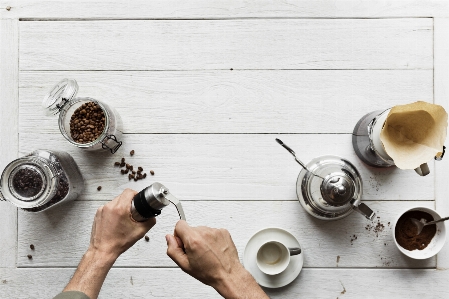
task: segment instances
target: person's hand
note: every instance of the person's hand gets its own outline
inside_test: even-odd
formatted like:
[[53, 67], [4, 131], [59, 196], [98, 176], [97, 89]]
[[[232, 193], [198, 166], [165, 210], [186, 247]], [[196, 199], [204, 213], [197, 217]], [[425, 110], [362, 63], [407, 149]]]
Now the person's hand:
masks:
[[248, 272], [243, 267], [239, 260], [237, 250], [229, 232], [224, 229], [217, 229], [206, 227], [191, 227], [183, 220], [179, 220], [175, 228], [174, 235], [167, 235], [166, 238], [168, 247], [167, 254], [182, 270], [205, 284], [214, 287], [220, 294], [226, 298], [268, 298]]
[[132, 219], [130, 213], [131, 201], [137, 192], [130, 189], [125, 189], [123, 193], [105, 205], [98, 208], [93, 223], [89, 250], [94, 250], [101, 255], [115, 259], [131, 247], [149, 231], [156, 224], [156, 219], [152, 218], [144, 222], [137, 222]]

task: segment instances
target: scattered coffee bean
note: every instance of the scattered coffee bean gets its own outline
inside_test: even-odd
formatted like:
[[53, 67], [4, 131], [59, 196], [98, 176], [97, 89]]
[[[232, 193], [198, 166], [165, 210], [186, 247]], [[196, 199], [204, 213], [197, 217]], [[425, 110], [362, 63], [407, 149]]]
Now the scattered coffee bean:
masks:
[[137, 181], [139, 179], [135, 177], [134, 180], [135, 181]]
[[124, 173], [125, 175], [125, 170], [123, 168], [121, 171], [122, 176]]
[[130, 167], [130, 165], [128, 164], [126, 164], [126, 168], [129, 169]]
[[32, 250], [36, 249], [35, 248], [35, 247], [32, 243], [30, 246], [31, 251]]
[[133, 165], [130, 165], [130, 166], [129, 170], [132, 171], [133, 171]]
[[146, 234], [145, 236], [145, 239], [148, 243], [149, 239], [149, 238]]
[[120, 166], [121, 163], [119, 162], [115, 162], [114, 165], [116, 166]]
[[29, 254], [27, 255], [28, 259], [32, 259], [32, 255]]
[[152, 170], [150, 170], [150, 174], [153, 175], [154, 175], [154, 171]]
[[130, 173], [128, 176], [129, 180], [134, 179], [134, 175]]
[[145, 172], [143, 175], [143, 178], [146, 178], [147, 174]]
[[143, 170], [143, 168], [139, 166], [138, 169], [141, 173]]
[[123, 161], [120, 165], [120, 167], [124, 167], [126, 165]]
[[133, 156], [135, 152], [134, 150], [131, 150], [130, 153], [131, 156]]
[[121, 158], [121, 163], [124, 163], [125, 162], [125, 158]]
[[102, 188], [102, 186], [98, 186], [97, 189], [99, 192]]
[[129, 170], [130, 169], [126, 169], [125, 172], [125, 174], [128, 174]]
[[85, 103], [75, 110], [71, 117], [70, 122], [70, 132], [71, 136], [75, 142], [82, 143], [88, 143], [94, 141], [101, 135], [104, 130], [105, 126], [105, 115], [103, 109], [96, 103], [90, 102]]
[[135, 175], [136, 173], [136, 171], [132, 171], [132, 174]]

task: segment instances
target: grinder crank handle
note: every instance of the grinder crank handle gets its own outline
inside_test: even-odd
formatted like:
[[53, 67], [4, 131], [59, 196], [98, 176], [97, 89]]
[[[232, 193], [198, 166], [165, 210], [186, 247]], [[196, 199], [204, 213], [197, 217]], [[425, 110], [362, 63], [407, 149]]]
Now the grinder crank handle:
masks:
[[169, 200], [176, 208], [180, 217], [180, 219], [186, 221], [185, 213], [184, 212], [180, 201], [170, 193], [166, 195], [167, 200]]

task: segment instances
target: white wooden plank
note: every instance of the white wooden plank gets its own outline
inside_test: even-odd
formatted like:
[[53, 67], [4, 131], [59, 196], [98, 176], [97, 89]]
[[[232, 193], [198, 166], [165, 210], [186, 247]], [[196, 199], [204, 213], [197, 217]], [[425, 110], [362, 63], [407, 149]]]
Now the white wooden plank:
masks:
[[354, 126], [362, 116], [369, 112], [419, 100], [433, 102], [433, 70], [394, 71], [364, 70], [351, 71], [347, 70], [331, 71], [327, 70], [313, 71], [235, 71], [142, 72], [21, 72], [20, 81], [20, 132], [59, 133], [57, 117], [46, 117], [41, 107], [41, 102], [47, 92], [63, 78], [75, 78], [80, 86], [79, 96], [89, 96], [106, 102], [117, 109], [124, 123], [124, 132], [129, 133], [328, 133], [352, 133]]
[[[0, 22], [0, 118], [0, 170], [2, 170], [9, 162], [17, 157], [18, 149], [18, 47], [18, 20], [5, 20], [1, 19]], [[16, 261], [17, 239], [17, 209], [13, 207], [8, 203], [0, 201], [0, 241], [0, 267], [15, 267]]]
[[[434, 21], [435, 33], [434, 66], [434, 96], [435, 103], [443, 106], [449, 112], [449, 42], [447, 38], [449, 35], [449, 19], [436, 18]], [[436, 208], [439, 213], [444, 217], [449, 214], [449, 202], [448, 198], [449, 190], [449, 160], [447, 156], [441, 161], [436, 163], [436, 180], [435, 184]], [[449, 246], [446, 244], [438, 255], [437, 260], [437, 264], [438, 268], [449, 268]], [[448, 146], [447, 141], [445, 146]]]
[[432, 69], [432, 54], [433, 23], [431, 18], [415, 18], [411, 19], [316, 19], [210, 20], [189, 20], [167, 21], [160, 20], [96, 21], [20, 22], [20, 70], [147, 70], [248, 69]]
[[[319, 220], [308, 215], [298, 202], [254, 201], [247, 202], [235, 201], [208, 202], [200, 201], [185, 201], [183, 205], [189, 224], [194, 226], [203, 225], [214, 227], [225, 227], [230, 231], [241, 258], [247, 242], [255, 232], [268, 227], [281, 227], [291, 232], [299, 241], [305, 253], [304, 267], [346, 267], [359, 268], [374, 267], [397, 268], [411, 268], [436, 267], [436, 257], [425, 260], [412, 260], [404, 255], [397, 249], [392, 236], [392, 226], [387, 223], [393, 221], [399, 212], [414, 206], [434, 207], [434, 203], [429, 201], [411, 202], [389, 201], [369, 202], [369, 206], [378, 214], [375, 224], [379, 221], [385, 226], [384, 230], [376, 234], [373, 230], [367, 230], [366, 227], [370, 222], [355, 212], [349, 216], [336, 222]], [[93, 218], [97, 208], [106, 202], [77, 202], [40, 214], [30, 214], [19, 210], [19, 226], [18, 267], [47, 267], [76, 266], [88, 246]], [[140, 240], [127, 252], [120, 257], [115, 265], [130, 267], [172, 267], [176, 266], [166, 255], [166, 246], [165, 235], [172, 232], [176, 222], [179, 218], [174, 207], [170, 206], [164, 210], [153, 230], [149, 232], [150, 241]], [[27, 258], [28, 254], [34, 255], [32, 261]], [[35, 245], [35, 251], [30, 250], [30, 244]], [[352, 241], [354, 235], [358, 238]], [[336, 257], [340, 256], [339, 263]], [[173, 189], [173, 194], [177, 195]]]
[[[378, 269], [374, 270], [358, 269], [306, 269], [289, 285], [278, 289], [264, 289], [271, 298], [293, 299], [302, 298], [407, 298], [414, 299], [427, 298], [442, 299], [447, 298], [447, 281], [449, 277], [449, 270], [420, 270]], [[171, 298], [175, 299], [194, 298], [223, 298], [211, 288], [190, 277], [179, 269], [123, 269], [113, 268], [109, 273], [102, 288], [99, 298]], [[63, 290], [75, 269], [0, 269], [0, 297], [5, 298], [51, 298]]]
[[[307, 1], [302, 0], [272, 1], [265, 0], [254, 2], [250, 1], [232, 0], [218, 1], [196, 0], [183, 1], [169, 0], [150, 1], [138, 0], [128, 3], [118, 0], [97, 0], [93, 1], [85, 0], [78, 1], [70, 0], [61, 1], [55, 0], [38, 1], [34, 0], [11, 0], [0, 2], [0, 16], [4, 18], [24, 18], [57, 19], [65, 18], [84, 19], [88, 18], [103, 19], [115, 18], [124, 19], [146, 18], [179, 19], [231, 18], [290, 17], [327, 17], [331, 18], [346, 17], [360, 17], [364, 18], [381, 17], [426, 17], [439, 16], [445, 17], [449, 16], [448, 1], [440, 0], [364, 0], [360, 1], [343, 0], [335, 1], [329, 0]], [[8, 6], [12, 7], [9, 11], [5, 9]]]
[[[42, 148], [65, 150], [73, 155], [84, 175], [86, 184], [85, 192], [81, 195], [80, 200], [108, 200], [116, 195], [117, 191], [126, 188], [141, 189], [157, 180], [175, 188], [173, 192], [184, 200], [296, 200], [296, 180], [301, 169], [288, 152], [274, 141], [277, 136], [295, 150], [298, 156], [306, 163], [316, 157], [324, 155], [335, 155], [346, 158], [354, 164], [361, 174], [364, 183], [363, 198], [367, 200], [434, 200], [434, 163], [430, 161], [431, 173], [425, 177], [421, 177], [412, 170], [401, 170], [395, 167], [382, 169], [365, 166], [357, 157], [352, 146], [352, 134], [304, 134], [295, 135], [253, 134], [127, 134], [123, 136], [123, 147], [113, 156], [108, 151], [96, 153], [83, 151], [71, 145], [61, 135], [24, 133], [20, 137], [20, 154], [24, 155], [35, 149]], [[142, 166], [147, 173], [152, 168], [155, 172], [155, 176], [148, 176], [146, 180], [135, 182], [120, 174], [120, 169], [114, 166], [114, 162], [119, 161], [122, 156], [134, 166]], [[100, 194], [96, 189], [99, 185], [104, 186]], [[136, 153], [132, 158], [128, 153], [134, 149]]]

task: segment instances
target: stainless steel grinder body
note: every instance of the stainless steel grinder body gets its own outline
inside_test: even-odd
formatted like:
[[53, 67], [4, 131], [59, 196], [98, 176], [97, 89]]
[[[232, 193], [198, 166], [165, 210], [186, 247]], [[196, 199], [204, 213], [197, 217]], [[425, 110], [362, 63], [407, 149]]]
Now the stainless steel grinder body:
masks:
[[173, 203], [177, 209], [181, 220], [186, 220], [180, 201], [170, 193], [168, 189], [160, 183], [156, 182], [136, 194], [132, 201], [131, 208], [131, 215], [133, 219], [139, 222], [142, 222], [157, 216], [161, 214], [161, 210], [167, 206], [171, 203]]

